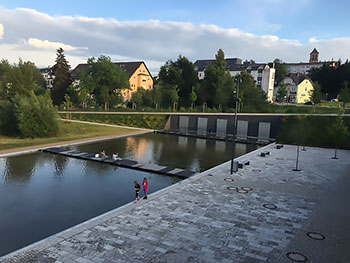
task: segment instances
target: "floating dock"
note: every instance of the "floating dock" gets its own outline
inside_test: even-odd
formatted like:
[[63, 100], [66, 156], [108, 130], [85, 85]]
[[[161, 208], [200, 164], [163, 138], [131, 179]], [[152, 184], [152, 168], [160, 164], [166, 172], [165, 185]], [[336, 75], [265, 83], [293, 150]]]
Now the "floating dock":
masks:
[[188, 178], [197, 172], [176, 168], [174, 168], [152, 164], [145, 164], [139, 163], [133, 160], [124, 159], [118, 160], [114, 160], [110, 157], [95, 157], [95, 154], [66, 149], [59, 147], [53, 147], [51, 148], [42, 149], [41, 151], [44, 152], [61, 155], [65, 156], [84, 160], [88, 160], [97, 162], [110, 164], [115, 165], [121, 167], [143, 171], [148, 172], [166, 175], [175, 176], [183, 178]]

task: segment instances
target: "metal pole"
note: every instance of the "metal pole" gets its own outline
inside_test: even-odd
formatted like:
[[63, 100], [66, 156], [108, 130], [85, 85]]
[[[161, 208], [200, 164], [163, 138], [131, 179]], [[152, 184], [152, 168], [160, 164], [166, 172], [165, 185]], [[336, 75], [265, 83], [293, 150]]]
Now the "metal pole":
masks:
[[239, 97], [238, 99], [239, 93], [239, 85], [240, 79], [238, 78], [237, 90], [236, 91], [235, 109], [234, 125], [233, 138], [233, 145], [231, 161], [231, 176], [233, 173], [233, 167], [235, 155], [235, 145], [237, 129], [237, 115], [238, 107]]
[[299, 160], [299, 144], [297, 147], [297, 153], [296, 164], [296, 168], [292, 170], [295, 171], [300, 171], [299, 166], [298, 168]]

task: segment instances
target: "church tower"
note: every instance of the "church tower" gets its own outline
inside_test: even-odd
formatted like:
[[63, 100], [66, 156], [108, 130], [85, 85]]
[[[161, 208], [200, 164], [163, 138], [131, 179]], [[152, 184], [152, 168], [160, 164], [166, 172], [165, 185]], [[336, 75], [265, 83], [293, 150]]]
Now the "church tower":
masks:
[[316, 49], [315, 47], [312, 52], [310, 54], [310, 58], [309, 63], [317, 63], [318, 61], [318, 57], [319, 53]]

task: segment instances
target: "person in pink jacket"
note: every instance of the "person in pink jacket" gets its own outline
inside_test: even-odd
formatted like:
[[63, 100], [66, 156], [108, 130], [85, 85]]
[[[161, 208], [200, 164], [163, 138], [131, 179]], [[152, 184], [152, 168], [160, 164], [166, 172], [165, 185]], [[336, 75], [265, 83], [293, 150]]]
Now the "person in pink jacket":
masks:
[[145, 177], [143, 181], [143, 185], [142, 183], [143, 187], [144, 195], [144, 199], [147, 199], [147, 193], [149, 189], [149, 184], [147, 178]]

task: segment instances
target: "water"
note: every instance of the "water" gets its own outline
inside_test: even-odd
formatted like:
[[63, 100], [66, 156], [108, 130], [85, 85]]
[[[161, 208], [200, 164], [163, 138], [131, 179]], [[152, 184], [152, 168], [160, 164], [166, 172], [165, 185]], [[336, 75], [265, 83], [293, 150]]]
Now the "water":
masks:
[[[5, 158], [0, 158], [0, 256], [30, 244], [127, 203], [134, 201], [133, 181], [137, 180], [141, 183], [144, 177], [148, 178], [150, 186], [149, 194], [166, 187], [180, 179], [176, 178], [116, 167], [111, 165], [75, 159], [47, 153], [38, 153], [30, 154]], [[232, 144], [223, 142], [156, 134], [149, 134], [140, 136], [129, 137], [77, 146], [73, 147], [80, 150], [95, 153], [104, 149], [108, 155], [117, 150], [122, 157], [137, 160], [137, 161], [190, 169], [206, 169], [230, 159], [230, 155]], [[236, 152], [240, 155], [257, 148], [255, 146], [238, 144]]]

